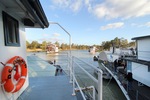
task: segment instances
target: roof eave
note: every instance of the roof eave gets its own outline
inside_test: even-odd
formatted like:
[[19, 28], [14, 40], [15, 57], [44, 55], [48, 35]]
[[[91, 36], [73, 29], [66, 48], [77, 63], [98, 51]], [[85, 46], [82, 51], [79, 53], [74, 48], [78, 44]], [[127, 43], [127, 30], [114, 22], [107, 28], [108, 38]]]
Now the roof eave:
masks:
[[132, 38], [132, 40], [137, 40], [145, 38], [150, 38], [150, 35], [146, 36], [136, 37]]
[[39, 1], [40, 0], [31, 0], [34, 2], [32, 2], [34, 6], [35, 4], [35, 8], [34, 8], [30, 5], [33, 5], [27, 0], [20, 0], [21, 2], [24, 6], [29, 12], [33, 17], [34, 19], [35, 17], [35, 19], [42, 29], [43, 28], [50, 26], [49, 25], [49, 24], [46, 17], [44, 12]]
[[49, 23], [44, 12], [40, 3], [39, 0], [31, 0], [34, 2], [35, 8], [36, 8], [38, 12], [37, 12], [43, 23], [47, 28], [49, 25]]

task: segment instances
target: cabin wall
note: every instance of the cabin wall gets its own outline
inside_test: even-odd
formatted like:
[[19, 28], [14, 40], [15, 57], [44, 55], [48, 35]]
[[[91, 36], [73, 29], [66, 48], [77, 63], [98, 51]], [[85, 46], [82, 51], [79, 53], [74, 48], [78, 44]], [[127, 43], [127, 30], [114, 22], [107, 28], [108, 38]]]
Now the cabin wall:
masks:
[[138, 59], [149, 61], [150, 61], [150, 45], [149, 47], [150, 42], [150, 38], [143, 38], [145, 39], [137, 40], [137, 43], [138, 47], [137, 45], [138, 49]]
[[148, 66], [146, 65], [141, 64], [133, 62], [132, 63], [132, 68], [133, 78], [138, 81], [150, 87], [150, 78], [149, 80], [150, 76], [150, 72], [148, 72]]
[[[21, 21], [18, 20], [18, 18], [13, 15], [10, 14], [10, 15], [19, 21], [19, 32], [20, 42], [20, 46], [18, 47], [9, 46], [5, 46], [4, 37], [3, 23], [2, 16], [2, 10], [8, 13], [9, 14], [9, 12], [5, 11], [5, 10], [1, 5], [0, 10], [0, 62], [3, 62], [4, 64], [11, 58], [15, 56], [20, 56], [25, 59], [26, 63], [27, 62], [26, 53], [26, 45], [25, 30], [24, 26], [21, 22]], [[28, 78], [27, 76], [26, 81], [24, 85], [21, 89], [21, 90], [17, 92], [12, 94], [13, 93], [6, 93], [2, 87], [0, 87], [0, 100], [16, 100], [21, 93], [26, 89], [29, 84], [28, 79]], [[1, 63], [0, 66], [0, 77], [2, 73], [2, 71], [4, 67]], [[0, 78], [0, 84], [1, 82], [1, 76]]]

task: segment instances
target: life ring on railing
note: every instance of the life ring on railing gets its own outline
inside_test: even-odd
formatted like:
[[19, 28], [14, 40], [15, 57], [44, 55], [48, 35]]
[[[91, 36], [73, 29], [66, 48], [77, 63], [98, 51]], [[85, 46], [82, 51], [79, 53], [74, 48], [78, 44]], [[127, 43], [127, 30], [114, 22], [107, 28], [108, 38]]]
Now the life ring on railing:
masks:
[[1, 80], [2, 78], [2, 83], [5, 90], [5, 91], [9, 92], [14, 93], [20, 90], [21, 88], [24, 84], [26, 79], [27, 73], [27, 66], [25, 61], [22, 57], [18, 56], [16, 56], [14, 57], [9, 60], [8, 61], [5, 65], [2, 72], [2, 76]]

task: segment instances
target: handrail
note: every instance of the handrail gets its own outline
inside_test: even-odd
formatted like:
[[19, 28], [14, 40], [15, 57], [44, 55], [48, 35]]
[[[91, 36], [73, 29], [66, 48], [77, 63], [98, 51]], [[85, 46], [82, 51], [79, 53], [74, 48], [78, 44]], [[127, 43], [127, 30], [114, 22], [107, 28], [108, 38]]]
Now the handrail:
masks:
[[89, 73], [77, 63], [75, 61], [74, 64], [75, 62], [77, 66], [78, 64], [78, 67], [84, 71], [94, 82], [98, 83], [98, 80]]
[[[103, 73], [101, 69], [99, 69], [92, 65], [74, 56], [72, 56], [72, 63], [74, 63], [85, 73], [96, 83], [97, 83], [98, 87], [97, 89], [98, 91], [98, 100], [102, 100], [102, 90], [103, 82], [102, 75]], [[98, 71], [98, 80], [89, 73], [81, 66], [76, 62], [75, 62], [73, 58], [76, 58], [81, 61], [85, 63], [94, 69]], [[80, 91], [82, 96], [84, 100], [86, 100], [86, 99], [82, 91], [82, 90], [79, 85], [75, 77], [74, 68], [74, 67], [72, 64], [73, 70], [72, 68], [73, 80], [73, 96], [75, 93], [75, 87], [74, 83], [76, 83], [79, 89], [79, 91]], [[94, 93], [95, 90], [93, 90], [93, 94], [95, 94], [95, 91]], [[95, 99], [95, 95], [92, 96], [94, 96], [93, 99]]]
[[85, 61], [78, 58], [74, 56], [73, 57], [85, 63], [93, 68], [101, 73], [102, 73], [104, 72], [100, 69], [86, 62]]

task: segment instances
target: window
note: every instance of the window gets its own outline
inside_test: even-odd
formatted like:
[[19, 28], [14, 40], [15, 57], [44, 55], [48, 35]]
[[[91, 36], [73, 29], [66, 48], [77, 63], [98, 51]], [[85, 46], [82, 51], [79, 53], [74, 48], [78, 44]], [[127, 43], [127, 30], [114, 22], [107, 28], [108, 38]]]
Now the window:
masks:
[[19, 34], [19, 30], [18, 21], [3, 11], [2, 13], [3, 17], [3, 22], [4, 30], [4, 34], [5, 46], [20, 46]]

